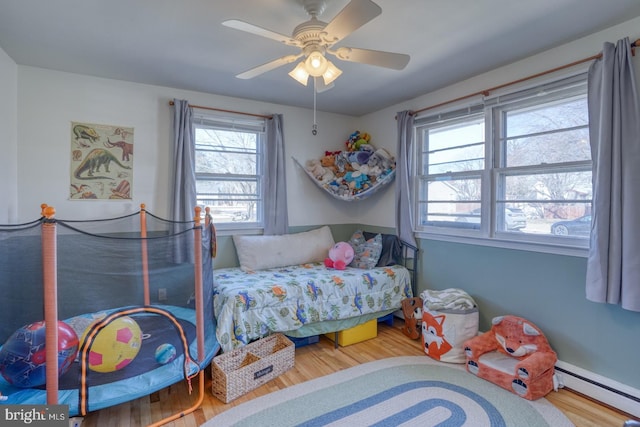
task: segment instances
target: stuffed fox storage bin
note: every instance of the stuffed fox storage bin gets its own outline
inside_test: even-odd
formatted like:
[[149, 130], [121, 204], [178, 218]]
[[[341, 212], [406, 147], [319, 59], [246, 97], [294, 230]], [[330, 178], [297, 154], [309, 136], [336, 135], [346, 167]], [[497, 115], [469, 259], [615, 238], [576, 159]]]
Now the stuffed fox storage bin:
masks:
[[465, 363], [466, 359], [463, 346], [465, 341], [477, 335], [479, 326], [479, 312], [474, 300], [463, 290], [452, 288], [440, 291], [434, 290], [425, 290], [420, 295], [423, 301], [422, 334], [423, 347], [426, 354], [437, 360], [452, 363]]
[[213, 358], [212, 365], [212, 394], [225, 403], [229, 402], [249, 392], [294, 367], [295, 348], [293, 343], [282, 334], [275, 334], [251, 343], [245, 346]]

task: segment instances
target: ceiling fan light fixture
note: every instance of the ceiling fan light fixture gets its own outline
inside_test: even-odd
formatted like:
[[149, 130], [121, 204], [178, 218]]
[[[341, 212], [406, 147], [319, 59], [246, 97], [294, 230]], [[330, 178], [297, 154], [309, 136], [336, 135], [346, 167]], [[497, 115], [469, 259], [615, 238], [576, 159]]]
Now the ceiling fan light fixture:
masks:
[[335, 66], [331, 61], [327, 61], [327, 67], [326, 71], [322, 75], [325, 85], [328, 86], [342, 74], [342, 70]]
[[306, 68], [305, 62], [299, 62], [297, 66], [290, 72], [288, 74], [302, 85], [307, 86], [309, 74]]
[[305, 61], [306, 69], [309, 75], [316, 77], [322, 76], [326, 72], [328, 65], [328, 60], [324, 56], [322, 52], [318, 51], [314, 51], [310, 53]]

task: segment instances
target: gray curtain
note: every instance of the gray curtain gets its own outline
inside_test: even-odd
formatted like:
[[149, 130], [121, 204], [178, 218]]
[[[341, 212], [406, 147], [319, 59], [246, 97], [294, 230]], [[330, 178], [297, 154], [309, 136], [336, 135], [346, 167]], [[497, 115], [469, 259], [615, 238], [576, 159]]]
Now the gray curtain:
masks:
[[411, 167], [412, 163], [414, 146], [414, 117], [409, 110], [397, 113], [397, 133], [398, 137], [397, 146], [396, 177], [396, 228], [400, 238], [410, 244], [417, 246], [413, 230], [413, 213], [411, 205], [412, 189]]
[[288, 233], [288, 220], [285, 167], [284, 143], [283, 128], [283, 118], [281, 114], [274, 114], [266, 123], [265, 182], [265, 199], [264, 203], [265, 211], [264, 234], [268, 235], [283, 234]]
[[[193, 109], [189, 106], [188, 101], [174, 99], [174, 116], [173, 127], [174, 131], [173, 146], [173, 171], [174, 175], [171, 205], [171, 218], [175, 221], [188, 221], [193, 220], [197, 197], [196, 196], [195, 155], [195, 136], [193, 128]], [[191, 261], [193, 250], [189, 244], [184, 247], [176, 248], [176, 262]]]
[[586, 280], [586, 297], [592, 301], [622, 305], [624, 309], [640, 311], [640, 114], [630, 42], [627, 37], [616, 44], [605, 43], [601, 59], [596, 60], [589, 69], [588, 82], [588, 97], [591, 147], [593, 166], [593, 193], [592, 226]]

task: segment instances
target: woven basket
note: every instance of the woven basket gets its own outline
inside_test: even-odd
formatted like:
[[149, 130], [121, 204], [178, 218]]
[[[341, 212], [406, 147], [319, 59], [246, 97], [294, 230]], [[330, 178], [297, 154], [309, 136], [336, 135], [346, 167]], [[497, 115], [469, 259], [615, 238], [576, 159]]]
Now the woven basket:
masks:
[[230, 351], [214, 358], [212, 364], [212, 375], [213, 379], [212, 389], [213, 395], [222, 401], [227, 403], [249, 392], [294, 367], [295, 345], [282, 334], [275, 334], [251, 343], [244, 347]]

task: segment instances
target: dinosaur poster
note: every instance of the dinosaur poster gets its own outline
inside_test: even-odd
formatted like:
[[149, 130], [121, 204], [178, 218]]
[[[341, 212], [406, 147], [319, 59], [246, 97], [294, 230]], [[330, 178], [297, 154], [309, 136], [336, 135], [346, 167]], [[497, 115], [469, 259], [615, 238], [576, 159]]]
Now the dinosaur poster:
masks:
[[71, 122], [70, 135], [71, 146], [70, 151], [71, 159], [69, 200], [114, 199], [132, 199], [133, 175], [133, 157], [134, 129], [130, 127]]

